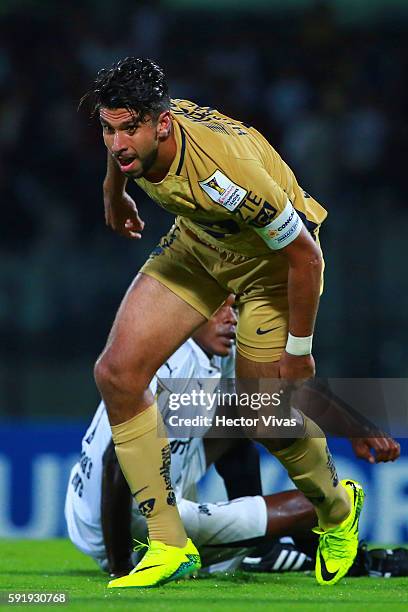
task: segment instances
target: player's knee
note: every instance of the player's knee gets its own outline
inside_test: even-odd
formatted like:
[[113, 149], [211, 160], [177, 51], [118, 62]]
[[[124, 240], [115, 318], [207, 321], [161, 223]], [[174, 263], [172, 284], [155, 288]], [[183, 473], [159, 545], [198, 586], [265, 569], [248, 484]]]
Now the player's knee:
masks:
[[114, 373], [110, 364], [103, 354], [98, 358], [95, 364], [94, 369], [94, 376], [95, 382], [102, 396], [103, 396], [106, 389], [107, 389], [108, 385], [113, 386]]
[[98, 359], [95, 365], [94, 374], [96, 384], [102, 396], [104, 397], [120, 394], [129, 394], [136, 396], [142, 395], [150, 381], [140, 364], [139, 368], [137, 363], [130, 366], [123, 363], [123, 359], [119, 359], [113, 354], [108, 351], [102, 354]]

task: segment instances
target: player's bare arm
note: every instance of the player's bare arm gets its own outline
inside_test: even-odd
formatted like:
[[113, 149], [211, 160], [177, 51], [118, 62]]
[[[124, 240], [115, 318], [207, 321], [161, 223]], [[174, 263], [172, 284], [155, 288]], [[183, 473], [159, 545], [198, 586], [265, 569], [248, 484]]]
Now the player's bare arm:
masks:
[[[322, 269], [323, 265], [322, 256], [319, 248], [305, 228], [304, 227], [297, 238], [282, 250], [287, 258], [289, 267], [288, 274], [289, 329], [289, 333], [296, 338], [303, 338], [310, 337], [313, 333], [319, 301]], [[279, 377], [287, 379], [303, 380], [313, 376], [315, 372], [314, 360], [312, 354], [299, 355], [291, 354], [287, 348], [282, 354], [279, 364]]]
[[372, 464], [383, 462], [394, 461], [400, 457], [400, 445], [397, 441], [390, 437], [383, 436], [381, 437], [371, 437], [351, 438], [351, 444], [354, 452], [357, 457], [365, 460]]
[[[304, 385], [296, 393], [296, 406], [305, 414], [316, 421], [324, 429], [325, 433], [340, 437], [344, 436], [349, 438], [355, 456], [372, 464], [393, 461], [397, 460], [400, 456], [400, 445], [397, 441], [356, 413], [334, 394], [322, 396], [321, 392], [315, 392]], [[313, 394], [313, 401], [305, 401], [304, 392]]]
[[357, 457], [372, 464], [382, 462], [395, 461], [400, 455], [400, 444], [382, 431], [373, 423], [369, 421], [358, 412], [354, 410], [331, 390], [329, 386], [319, 379], [314, 379], [296, 391], [296, 406], [309, 417], [319, 423], [326, 433], [337, 436], [344, 436], [349, 438], [354, 452]]

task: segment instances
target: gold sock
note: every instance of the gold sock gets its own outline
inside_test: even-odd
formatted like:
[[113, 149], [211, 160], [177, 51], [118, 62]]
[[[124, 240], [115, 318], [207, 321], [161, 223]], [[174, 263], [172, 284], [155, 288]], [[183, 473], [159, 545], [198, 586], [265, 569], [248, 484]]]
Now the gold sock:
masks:
[[347, 492], [340, 483], [332, 457], [327, 445], [325, 435], [318, 425], [302, 413], [304, 421], [305, 433], [303, 438], [299, 439], [287, 448], [273, 453], [286, 469], [289, 476], [300, 491], [314, 504], [320, 527], [326, 529], [338, 525], [349, 515], [351, 509], [350, 502]]
[[183, 547], [186, 543], [186, 534], [177, 508], [176, 501], [170, 478], [170, 470], [171, 452], [166, 435], [166, 431], [159, 411], [155, 403], [148, 408], [131, 419], [118, 425], [111, 426], [113, 439], [118, 460], [131, 491], [133, 497], [137, 500], [139, 509], [146, 518], [150, 540], [159, 540], [169, 545]]

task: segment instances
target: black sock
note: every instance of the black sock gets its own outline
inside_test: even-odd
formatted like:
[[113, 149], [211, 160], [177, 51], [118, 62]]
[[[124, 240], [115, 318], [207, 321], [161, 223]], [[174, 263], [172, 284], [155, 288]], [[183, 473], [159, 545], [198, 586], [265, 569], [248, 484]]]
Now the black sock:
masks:
[[214, 463], [217, 471], [224, 481], [229, 500], [239, 497], [248, 496], [262, 495], [262, 489], [260, 469], [260, 463], [258, 450], [254, 442], [248, 439], [239, 439], [234, 447]]

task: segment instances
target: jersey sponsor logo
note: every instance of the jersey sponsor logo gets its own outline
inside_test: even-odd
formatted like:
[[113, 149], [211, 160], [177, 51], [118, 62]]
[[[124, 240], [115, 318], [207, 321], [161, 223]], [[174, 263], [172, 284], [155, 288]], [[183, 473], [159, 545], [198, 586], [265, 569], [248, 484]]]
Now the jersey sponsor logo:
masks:
[[150, 518], [152, 512], [154, 508], [155, 502], [155, 498], [151, 498], [141, 502], [138, 506], [140, 513], [146, 518]]
[[261, 209], [255, 218], [249, 222], [251, 226], [252, 225], [256, 227], [264, 227], [270, 224], [273, 220], [277, 213], [277, 209], [272, 206], [269, 202], [265, 201]]
[[220, 171], [216, 170], [211, 176], [203, 181], [198, 181], [201, 187], [213, 201], [230, 211], [234, 211], [243, 201], [247, 195], [247, 191], [232, 181]]

